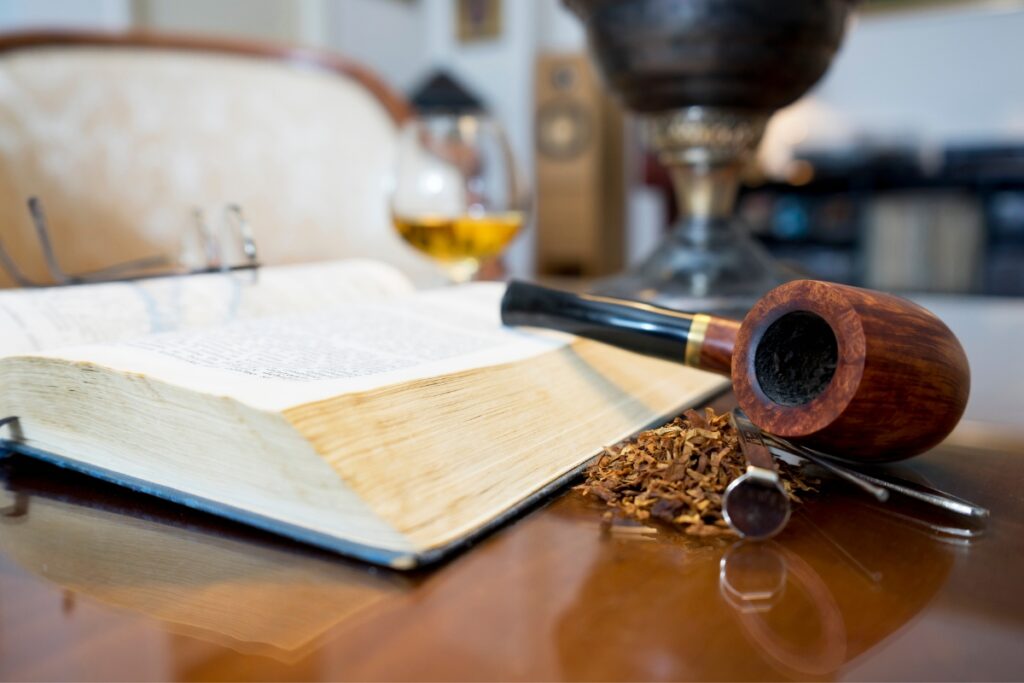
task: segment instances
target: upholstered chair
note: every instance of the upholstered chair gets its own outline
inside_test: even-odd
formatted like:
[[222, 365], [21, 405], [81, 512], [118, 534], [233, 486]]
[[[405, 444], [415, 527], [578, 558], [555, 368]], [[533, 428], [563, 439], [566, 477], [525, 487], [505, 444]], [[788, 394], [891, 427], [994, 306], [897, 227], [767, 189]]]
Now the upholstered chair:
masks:
[[[46, 213], [60, 265], [69, 272], [81, 272], [156, 254], [177, 254], [181, 241], [193, 229], [195, 209], [206, 209], [215, 221], [227, 204], [242, 206], [265, 264], [280, 264], [348, 257], [369, 257], [393, 263], [422, 280], [433, 277], [434, 268], [400, 241], [389, 222], [386, 187], [400, 124], [409, 114], [408, 105], [365, 69], [329, 54], [248, 43], [143, 34], [24, 33], [0, 36], [0, 238], [29, 278], [48, 280], [25, 201], [30, 196], [39, 196]], [[0, 273], [0, 286], [11, 286], [11, 279]]]

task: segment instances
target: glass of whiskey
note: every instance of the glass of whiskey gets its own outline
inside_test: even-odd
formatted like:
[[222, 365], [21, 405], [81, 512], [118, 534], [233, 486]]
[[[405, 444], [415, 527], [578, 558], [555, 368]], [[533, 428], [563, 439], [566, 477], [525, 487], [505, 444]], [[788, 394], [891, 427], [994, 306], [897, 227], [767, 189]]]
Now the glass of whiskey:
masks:
[[405, 242], [436, 261], [456, 284], [472, 280], [484, 262], [498, 257], [520, 231], [526, 217], [528, 193], [502, 128], [493, 118], [480, 114], [433, 114], [414, 119], [405, 125], [401, 131], [390, 207], [393, 224]]

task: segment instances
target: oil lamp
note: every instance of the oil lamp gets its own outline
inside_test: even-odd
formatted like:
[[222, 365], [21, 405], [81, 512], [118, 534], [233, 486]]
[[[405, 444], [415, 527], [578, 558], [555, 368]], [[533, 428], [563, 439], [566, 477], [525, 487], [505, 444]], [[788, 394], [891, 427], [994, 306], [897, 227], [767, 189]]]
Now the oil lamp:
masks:
[[600, 294], [652, 302], [673, 308], [741, 318], [761, 295], [791, 277], [739, 225], [733, 211], [742, 167], [756, 149], [772, 113], [798, 99], [824, 74], [840, 44], [851, 5], [850, 0], [570, 0], [564, 2], [584, 22], [590, 48], [609, 87], [620, 96], [627, 108], [643, 117], [649, 143], [671, 175], [681, 217], [669, 235], [640, 265], [618, 276], [598, 282], [593, 289]]

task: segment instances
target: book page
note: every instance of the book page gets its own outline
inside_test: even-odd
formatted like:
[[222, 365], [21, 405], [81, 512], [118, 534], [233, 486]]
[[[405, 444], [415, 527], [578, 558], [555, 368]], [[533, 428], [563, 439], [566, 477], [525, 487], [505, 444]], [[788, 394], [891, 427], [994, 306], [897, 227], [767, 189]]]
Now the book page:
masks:
[[572, 337], [555, 333], [529, 333], [502, 327], [500, 320], [500, 301], [505, 286], [495, 282], [418, 292], [410, 296], [345, 304], [321, 312], [241, 321], [204, 329], [153, 335], [106, 345], [66, 348], [43, 355], [98, 364], [215, 395], [230, 397], [260, 409], [278, 410], [340, 395], [519, 360], [565, 345]]
[[258, 270], [156, 278], [125, 282], [34, 289], [0, 290], [0, 356], [39, 351], [63, 346], [113, 341], [168, 331], [195, 329], [231, 321], [258, 318], [263, 316], [324, 309], [342, 302], [395, 296], [413, 290], [410, 281], [393, 267], [366, 259], [324, 263], [262, 268]]

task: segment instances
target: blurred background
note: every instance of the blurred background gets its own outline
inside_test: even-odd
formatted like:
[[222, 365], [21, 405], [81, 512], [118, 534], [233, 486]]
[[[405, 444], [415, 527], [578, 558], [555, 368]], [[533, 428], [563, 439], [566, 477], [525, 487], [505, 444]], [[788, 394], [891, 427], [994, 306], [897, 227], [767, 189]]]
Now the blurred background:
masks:
[[[91, 114], [115, 88], [83, 72], [59, 78], [8, 49], [0, 66], [0, 215], [3, 241], [38, 260], [24, 203], [28, 194], [42, 193], [63, 257], [83, 268], [105, 265], [110, 253], [87, 258], [105, 224], [157, 237], [126, 249], [122, 256], [143, 257], [187, 219], [186, 207], [201, 201], [241, 202], [268, 264], [362, 254], [385, 259], [413, 272], [431, 262], [396, 238], [383, 187], [405, 109], [485, 109], [501, 124], [532, 195], [521, 234], [486, 275], [602, 277], [636, 263], [659, 243], [677, 212], [667, 174], [645, 147], [640, 125], [613, 102], [589, 62], [582, 27], [557, 0], [4, 0], [0, 5], [0, 31], [52, 30], [137, 31], [251, 40], [328, 50], [362, 65], [404, 101], [391, 101], [374, 86], [368, 91], [389, 110], [349, 91], [313, 97], [311, 76], [294, 86], [275, 71], [222, 71], [228, 81], [216, 82], [217, 65], [159, 71], [160, 85], [109, 106], [128, 109], [137, 137], [122, 145], [116, 125]], [[1001, 350], [1013, 348], [1024, 307], [1024, 239], [1024, 1], [1020, 0], [866, 0], [858, 5], [840, 52], [822, 82], [772, 120], [756, 161], [746, 169], [737, 207], [747, 229], [779, 259], [806, 275], [909, 294], [943, 316], [960, 337], [971, 359], [975, 381], [998, 385], [972, 400], [968, 417], [1013, 422], [1018, 394]], [[145, 80], [143, 58], [131, 57], [131, 65], [100, 63], [107, 77]], [[175, 136], [191, 116], [175, 106], [205, 96], [196, 130]], [[220, 175], [204, 177], [203, 154]], [[78, 122], [91, 127], [92, 138], [73, 129]], [[81, 211], [88, 201], [100, 207], [91, 215]], [[47, 183], [65, 184], [65, 199]], [[275, 148], [255, 149], [258, 140]]]
[[[840, 53], [824, 79], [806, 97], [774, 117], [756, 165], [748, 170], [739, 210], [750, 229], [778, 257], [816, 276], [888, 290], [1018, 296], [1024, 294], [1024, 67], [1024, 3], [1014, 0], [906, 2], [880, 0], [861, 4]], [[250, 38], [329, 49], [363, 64], [415, 103], [440, 73], [502, 122], [516, 158], [529, 177], [535, 198], [528, 227], [505, 255], [506, 268], [513, 274], [603, 275], [636, 261], [656, 244], [675, 212], [667, 176], [645, 152], [638, 127], [615, 106], [588, 65], [581, 25], [555, 0], [293, 0], [7, 0], [0, 4], [0, 31], [52, 27], [111, 30], [139, 29]]]

